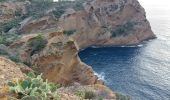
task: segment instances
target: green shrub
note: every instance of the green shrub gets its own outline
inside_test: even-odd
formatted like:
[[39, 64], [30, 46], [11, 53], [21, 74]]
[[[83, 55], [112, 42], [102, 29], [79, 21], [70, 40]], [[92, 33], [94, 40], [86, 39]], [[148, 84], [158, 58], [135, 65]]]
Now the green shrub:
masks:
[[22, 14], [22, 10], [21, 9], [17, 9], [19, 10], [15, 11], [15, 16], [21, 16]]
[[64, 34], [68, 36], [69, 36], [75, 33], [77, 31], [75, 30], [71, 30], [67, 31], [64, 31]]
[[53, 15], [57, 18], [60, 18], [62, 14], [63, 15], [65, 11], [64, 9], [57, 9], [53, 11], [52, 10]]
[[0, 2], [5, 2], [7, 0], [0, 0]]
[[0, 55], [8, 55], [8, 52], [2, 49], [0, 49]]
[[130, 22], [130, 21], [126, 23], [117, 27], [116, 29], [111, 31], [112, 35], [112, 37], [120, 36], [123, 35], [123, 36], [128, 35], [128, 32], [133, 30], [134, 28], [135, 23], [134, 22]]
[[46, 80], [47, 81], [43, 81], [42, 77], [41, 79], [42, 74], [37, 76], [32, 72], [31, 72], [27, 75], [26, 79], [22, 80], [16, 80], [13, 82], [9, 82], [8, 84], [10, 92], [11, 93], [15, 95], [17, 95], [17, 99], [26, 100], [60, 100], [60, 95], [55, 91], [59, 88], [58, 86], [60, 85], [56, 84], [50, 83]]
[[84, 98], [84, 92], [82, 91], [76, 91], [74, 94], [79, 97]]
[[96, 97], [96, 94], [92, 91], [77, 91], [74, 93], [77, 97], [78, 96], [84, 99], [92, 99]]
[[25, 61], [22, 63], [30, 67], [32, 65], [30, 61]]
[[4, 34], [0, 35], [0, 44], [4, 44], [4, 45], [8, 46], [12, 43], [20, 38], [20, 36], [16, 34]]
[[6, 37], [5, 37], [2, 35], [0, 35], [0, 44], [6, 44]]
[[31, 4], [27, 5], [26, 4], [27, 14], [23, 16], [27, 17], [31, 16], [36, 19], [39, 18], [43, 17], [48, 9], [50, 9], [50, 8], [53, 4], [52, 0], [31, 0]]
[[92, 99], [96, 97], [96, 94], [92, 91], [85, 91], [84, 99]]
[[101, 96], [99, 96], [98, 100], [103, 100], [103, 97]]
[[82, 10], [84, 10], [83, 3], [86, 1], [82, 0], [76, 0], [74, 4], [73, 9], [77, 11]]
[[47, 40], [41, 35], [40, 34], [34, 38], [29, 44], [29, 45], [32, 49], [31, 52], [31, 56], [39, 52], [44, 48], [45, 48], [46, 44], [47, 44]]
[[5, 33], [7, 32], [14, 27], [18, 27], [19, 25], [19, 20], [17, 19], [11, 19], [13, 20], [6, 22], [8, 23], [3, 23], [2, 28]]
[[9, 55], [9, 59], [17, 63], [21, 62], [21, 61], [18, 55]]
[[130, 100], [130, 97], [122, 94], [120, 93], [116, 93], [116, 100]]

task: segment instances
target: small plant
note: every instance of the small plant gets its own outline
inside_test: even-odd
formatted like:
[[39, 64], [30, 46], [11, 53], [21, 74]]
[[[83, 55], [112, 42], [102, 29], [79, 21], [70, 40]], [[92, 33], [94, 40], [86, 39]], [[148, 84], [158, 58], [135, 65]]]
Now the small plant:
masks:
[[1, 34], [0, 37], [0, 44], [4, 44], [4, 45], [8, 46], [15, 41], [20, 38], [20, 36], [14, 33], [15, 34]]
[[4, 49], [3, 50], [3, 46], [1, 47], [0, 48], [0, 55], [8, 55], [8, 51]]
[[6, 37], [3, 35], [1, 35], [0, 38], [0, 44], [6, 44]]
[[57, 10], [52, 11], [53, 15], [57, 18], [58, 18], [62, 17], [60, 16], [64, 14], [65, 10], [61, 8], [56, 9], [58, 8], [55, 9]]
[[3, 2], [7, 0], [5, 0], [0, 0], [0, 2]]
[[53, 0], [30, 0], [31, 4], [26, 5], [27, 12], [28, 13], [24, 16], [27, 17], [31, 16], [35, 19], [43, 17], [46, 13], [47, 10], [50, 9], [50, 8], [53, 4]]
[[77, 91], [76, 90], [75, 95], [80, 97], [84, 99], [92, 99], [96, 97], [96, 94], [92, 91]]
[[130, 97], [122, 94], [120, 93], [116, 93], [116, 100], [130, 100]]
[[68, 36], [69, 36], [75, 33], [77, 31], [75, 30], [71, 30], [67, 31], [64, 31], [64, 34]]
[[28, 77], [24, 80], [14, 80], [13, 82], [9, 82], [8, 84], [10, 92], [10, 93], [15, 94], [17, 99], [26, 100], [60, 100], [60, 95], [56, 93], [56, 89], [60, 88], [60, 85], [58, 84], [49, 83], [46, 79], [45, 83], [42, 78], [41, 79], [42, 74], [37, 76], [32, 72], [31, 72], [26, 76]]
[[98, 100], [103, 100], [103, 97], [101, 96], [99, 96]]
[[79, 97], [84, 98], [84, 92], [82, 91], [76, 91], [74, 94]]
[[9, 55], [9, 59], [17, 63], [21, 62], [21, 61], [18, 55]]
[[97, 96], [96, 95], [93, 91], [92, 91], [85, 91], [84, 99], [92, 99]]
[[29, 44], [30, 47], [32, 47], [31, 56], [39, 52], [44, 48], [45, 48], [46, 44], [47, 44], [47, 40], [41, 35], [40, 34], [34, 38]]
[[76, 0], [74, 6], [73, 4], [73, 9], [77, 11], [82, 10], [84, 10], [84, 5], [83, 7], [84, 0]]
[[4, 32], [7, 32], [14, 27], [18, 27], [19, 25], [19, 20], [17, 19], [11, 19], [13, 20], [9, 21], [8, 22], [3, 24], [2, 27]]
[[111, 31], [112, 35], [112, 37], [120, 36], [121, 35], [125, 35], [123, 36], [128, 35], [128, 32], [133, 30], [134, 28], [134, 24], [136, 23], [132, 22], [130, 22], [130, 21], [126, 23], [117, 27], [116, 29]]

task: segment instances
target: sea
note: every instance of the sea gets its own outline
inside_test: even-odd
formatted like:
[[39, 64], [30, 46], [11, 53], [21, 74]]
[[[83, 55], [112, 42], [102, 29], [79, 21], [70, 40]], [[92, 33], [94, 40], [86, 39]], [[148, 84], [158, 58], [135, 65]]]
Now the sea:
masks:
[[108, 47], [99, 48], [93, 47], [88, 48], [80, 52], [79, 55], [82, 61], [91, 66], [100, 79], [104, 81], [107, 86], [113, 90], [130, 96], [132, 100], [170, 100], [170, 1], [166, 0], [139, 0], [142, 6], [145, 8], [147, 17], [151, 25], [153, 31], [158, 38], [147, 41], [142, 42], [141, 44], [130, 46]]

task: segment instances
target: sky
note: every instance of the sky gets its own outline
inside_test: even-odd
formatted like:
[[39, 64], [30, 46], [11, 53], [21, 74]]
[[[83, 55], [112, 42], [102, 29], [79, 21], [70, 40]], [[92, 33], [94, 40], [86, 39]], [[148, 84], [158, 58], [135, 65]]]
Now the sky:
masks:
[[170, 9], [170, 0], [139, 0], [139, 1], [144, 8], [159, 8]]

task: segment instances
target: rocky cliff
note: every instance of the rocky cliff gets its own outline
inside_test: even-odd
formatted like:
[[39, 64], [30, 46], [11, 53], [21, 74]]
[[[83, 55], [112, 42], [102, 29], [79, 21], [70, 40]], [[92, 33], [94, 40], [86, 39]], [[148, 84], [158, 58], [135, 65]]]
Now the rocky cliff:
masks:
[[[123, 45], [127, 45], [136, 44], [148, 39], [155, 38], [155, 36], [152, 31], [149, 23], [147, 19], [146, 20], [146, 15], [145, 11], [141, 6], [137, 0], [82, 0], [78, 0], [78, 7], [76, 2], [60, 3], [51, 4], [51, 7], [42, 6], [42, 9], [35, 10], [39, 4], [28, 2], [22, 3], [14, 4], [9, 3], [8, 5], [5, 3], [1, 4], [3, 9], [9, 9], [9, 5], [13, 6], [14, 9], [8, 14], [2, 12], [1, 16], [15, 16], [17, 11], [21, 15], [14, 18], [18, 21], [19, 25], [17, 25], [18, 29], [19, 30], [15, 30], [16, 26], [5, 31], [14, 32], [16, 31], [22, 34], [33, 32], [37, 32], [52, 29], [61, 28], [67, 32], [77, 43], [80, 48], [85, 48], [91, 46], [102, 46]], [[28, 11], [37, 12], [38, 13], [33, 14]], [[17, 8], [19, 4], [20, 4], [21, 8]], [[15, 12], [16, 8], [21, 10], [16, 11]], [[31, 9], [27, 9], [28, 7], [33, 8]]]
[[[0, 45], [0, 54], [16, 62], [23, 63], [33, 69], [27, 69], [20, 67], [21, 71], [16, 68], [17, 72], [27, 72], [33, 70], [39, 73], [43, 73], [43, 78], [55, 83], [60, 83], [64, 86], [73, 85], [76, 83], [83, 85], [102, 84], [104, 83], [95, 76], [91, 67], [83, 63], [78, 56], [79, 50], [91, 46], [105, 46], [124, 45], [128, 45], [137, 44], [145, 40], [150, 39], [155, 37], [151, 29], [149, 22], [147, 21], [145, 12], [137, 0], [79, 0], [75, 2], [67, 2], [49, 3], [43, 2], [43, 5], [40, 6], [41, 2], [33, 2], [25, 0], [17, 2], [14, 0], [16, 2], [10, 1], [0, 3], [0, 24]], [[5, 74], [0, 76], [2, 79], [6, 74], [4, 69], [2, 71]], [[111, 98], [115, 99], [115, 93], [107, 92], [113, 94]], [[11, 79], [20, 76], [17, 74], [11, 77]], [[12, 64], [15, 70], [16, 64]], [[0, 64], [0, 72], [3, 67]], [[105, 90], [107, 91], [106, 87], [101, 87]], [[11, 63], [9, 60], [6, 64]], [[77, 7], [77, 2], [79, 3]]]
[[[78, 53], [79, 49], [76, 43], [71, 38], [66, 36], [61, 32], [52, 32], [44, 35], [46, 36], [34, 34], [27, 35], [22, 38], [17, 42], [10, 45], [10, 52], [17, 55], [14, 56], [18, 56], [18, 58], [22, 60], [20, 61], [33, 66], [32, 68], [38, 72], [43, 74], [44, 78], [56, 83], [60, 83], [63, 85], [70, 85], [76, 82], [82, 84], [82, 85], [97, 84], [104, 84], [96, 78], [98, 77], [96, 76], [95, 76], [93, 71], [91, 67], [83, 63], [78, 56]], [[45, 46], [40, 50], [39, 51], [39, 46]]]
[[140, 43], [142, 41], [147, 39], [154, 38], [155, 36], [152, 31], [149, 23], [146, 18], [146, 13], [137, 0], [90, 0], [84, 4], [84, 10], [82, 11], [77, 12], [72, 9], [73, 10], [68, 10], [60, 19], [59, 23], [59, 27], [61, 27], [68, 31], [71, 30], [76, 30], [74, 34], [72, 36], [77, 42], [80, 48], [83, 48], [96, 45], [97, 46], [102, 46], [123, 45], [128, 45]]

